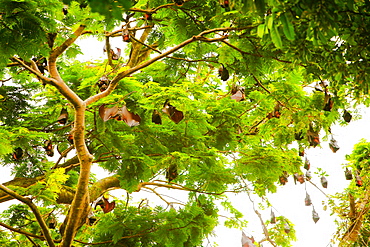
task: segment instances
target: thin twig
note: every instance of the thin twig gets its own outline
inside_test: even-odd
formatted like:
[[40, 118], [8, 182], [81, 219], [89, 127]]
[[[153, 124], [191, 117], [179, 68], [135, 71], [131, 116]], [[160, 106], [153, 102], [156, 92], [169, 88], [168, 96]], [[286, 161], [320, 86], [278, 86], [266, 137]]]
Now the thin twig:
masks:
[[[261, 223], [263, 230], [264, 236], [265, 234], [265, 239], [263, 239], [263, 241], [267, 240], [269, 242], [275, 247], [277, 247], [276, 243], [271, 239], [266, 226], [263, 220], [261, 215], [258, 210], [256, 210], [254, 202], [251, 197], [249, 190], [248, 188], [246, 191], [246, 192], [250, 201], [251, 201], [252, 205], [254, 211], [258, 217]], [[246, 187], [248, 187], [243, 178], [242, 180]]]
[[11, 226], [4, 223], [0, 222], [0, 226], [1, 226], [13, 232], [16, 232], [21, 234], [27, 236], [35, 238], [42, 240], [45, 240], [45, 237], [44, 236], [36, 235], [32, 233], [24, 231], [20, 229], [17, 229]]
[[132, 39], [141, 44], [144, 46], [145, 46], [150, 49], [160, 54], [162, 54], [162, 52], [156, 49], [149, 45], [148, 45], [134, 37], [135, 36], [131, 36]]
[[168, 205], [169, 205], [173, 204], [169, 202], [165, 199], [157, 192], [156, 193], [155, 189], [148, 187], [144, 187], [146, 186], [142, 187], [148, 190], [149, 190], [155, 194]]
[[117, 74], [112, 80], [110, 84], [106, 90], [88, 98], [85, 100], [85, 104], [88, 105], [95, 102], [108, 95], [114, 90], [120, 80], [146, 67], [159, 60], [164, 58], [182, 48], [191, 43], [196, 41], [213, 42], [218, 42], [223, 40], [227, 38], [226, 36], [221, 38], [209, 39], [204, 37], [204, 35], [221, 31], [228, 31], [237, 30], [250, 29], [255, 27], [253, 26], [246, 26], [248, 27], [236, 28], [231, 27], [227, 28], [218, 28], [207, 30], [202, 32], [198, 35], [190, 38], [184, 41], [178, 45], [166, 51], [161, 54], [135, 66], [135, 67], [126, 70]]
[[328, 195], [315, 184], [310, 180], [307, 181], [310, 183], [315, 187], [321, 192], [329, 199], [331, 199]]
[[[226, 41], [221, 41], [224, 43], [234, 49], [243, 54], [244, 54], [257, 57], [265, 58], [269, 58], [280, 62], [292, 64], [293, 62], [273, 57], [267, 57], [260, 54], [252, 53], [247, 52], [242, 50], [237, 47]], [[299, 66], [306, 67], [306, 66], [302, 64], [298, 64]]]

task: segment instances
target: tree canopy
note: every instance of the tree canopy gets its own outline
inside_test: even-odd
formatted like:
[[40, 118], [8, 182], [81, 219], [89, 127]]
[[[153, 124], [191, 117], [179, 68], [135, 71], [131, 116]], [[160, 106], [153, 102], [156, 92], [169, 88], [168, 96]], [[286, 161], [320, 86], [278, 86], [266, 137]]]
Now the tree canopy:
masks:
[[[287, 182], [309, 183], [309, 161], [303, 151], [320, 146], [320, 141], [330, 138], [332, 124], [349, 124], [358, 104], [369, 106], [369, 61], [370, 2], [366, 0], [322, 1], [300, 0], [141, 0], [137, 1], [119, 0], [0, 0], [0, 141], [0, 162], [13, 171], [14, 179], [0, 185], [0, 203], [16, 199], [22, 203], [13, 205], [1, 214], [0, 225], [6, 229], [0, 232], [0, 243], [13, 246], [200, 246], [218, 223], [220, 206], [228, 210], [235, 216], [225, 221], [228, 226], [238, 228], [246, 226], [241, 215], [228, 201], [227, 193], [248, 193], [264, 198], [269, 207], [267, 193], [273, 193]], [[363, 141], [357, 145], [348, 160], [346, 175], [352, 182], [347, 190], [332, 197], [332, 211], [341, 216], [337, 240], [343, 246], [362, 246], [369, 241], [369, 202], [368, 162], [370, 155], [369, 143]], [[263, 219], [257, 211], [263, 227], [264, 239], [255, 239], [243, 235], [243, 246], [291, 246], [296, 234], [290, 220], [282, 216]], [[82, 39], [97, 39], [101, 45], [92, 49], [104, 51], [105, 58], [82, 63], [76, 58], [82, 51], [77, 42]], [[132, 200], [130, 193], [148, 190], [165, 202], [166, 208]], [[188, 192], [187, 202], [180, 203], [157, 192], [156, 188]], [[99, 180], [91, 172], [92, 165], [97, 165], [111, 174]], [[109, 198], [109, 190], [122, 189], [128, 193], [125, 198]], [[338, 147], [333, 139], [329, 147], [335, 152]], [[313, 221], [319, 220], [313, 208]], [[310, 205], [310, 198], [306, 197], [306, 204]], [[325, 188], [325, 175], [321, 182]]]

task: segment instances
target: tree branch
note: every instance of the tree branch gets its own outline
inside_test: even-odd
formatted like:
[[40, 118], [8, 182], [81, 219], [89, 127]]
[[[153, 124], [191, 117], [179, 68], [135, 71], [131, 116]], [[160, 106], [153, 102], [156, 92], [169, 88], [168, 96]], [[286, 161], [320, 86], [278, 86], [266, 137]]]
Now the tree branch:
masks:
[[[265, 234], [265, 239], [262, 241], [266, 240], [271, 243], [274, 247], [277, 247], [276, 243], [271, 239], [266, 226], [264, 222], [260, 213], [256, 210], [254, 202], [251, 197], [249, 190], [248, 189], [246, 190], [249, 200], [251, 201], [252, 205], [254, 211], [258, 217], [261, 223], [263, 230], [264, 236]], [[242, 180], [246, 187], [247, 187], [247, 185], [243, 178]]]
[[55, 245], [53, 240], [51, 237], [50, 233], [46, 224], [39, 211], [38, 210], [37, 206], [29, 199], [22, 196], [11, 190], [2, 184], [0, 184], [0, 189], [13, 197], [29, 206], [32, 211], [34, 214], [41, 228], [43, 234], [49, 246], [54, 247], [55, 247]]
[[[258, 57], [264, 58], [268, 58], [281, 62], [285, 63], [292, 64], [293, 62], [285, 60], [280, 59], [275, 57], [267, 57], [260, 54], [252, 53], [247, 52], [242, 50], [237, 47], [226, 41], [222, 41], [223, 43], [236, 50], [242, 54]], [[303, 67], [307, 67], [306, 66], [302, 64], [297, 64]]]
[[[44, 179], [44, 176], [38, 176], [40, 177], [32, 178], [16, 178], [3, 184], [5, 186], [18, 186], [24, 188], [26, 188], [30, 186], [43, 179]], [[14, 199], [11, 195], [3, 191], [0, 191], [0, 203], [8, 201]]]
[[109, 36], [106, 36], [105, 45], [105, 49], [107, 54], [108, 64], [112, 67], [113, 67], [112, 58], [111, 48], [109, 40]]
[[126, 70], [117, 74], [112, 80], [110, 84], [106, 90], [88, 98], [85, 101], [86, 105], [89, 105], [109, 95], [115, 88], [120, 80], [134, 73], [139, 70], [144, 68], [161, 59], [173, 53], [187, 45], [195, 41], [215, 42], [224, 40], [227, 37], [223, 37], [214, 39], [209, 39], [204, 37], [204, 35], [216, 32], [223, 31], [241, 30], [249, 28], [253, 28], [253, 26], [248, 27], [240, 28], [234, 28], [230, 27], [226, 28], [218, 28], [207, 30], [202, 32], [198, 35], [190, 38], [184, 41], [178, 45], [155, 57], [135, 66], [135, 67]]
[[144, 188], [154, 193], [155, 194], [168, 205], [170, 205], [172, 204], [165, 199], [157, 192], [156, 193], [155, 189], [148, 187], [143, 186], [143, 188]]
[[[20, 59], [16, 57], [12, 57], [12, 60], [14, 60], [23, 67], [30, 72], [36, 76], [41, 82], [49, 84], [54, 86], [58, 83], [57, 82], [55, 79], [46, 77], [37, 69], [37, 70], [33, 68], [32, 67], [38, 66], [34, 65], [31, 67], [29, 66], [23, 61]], [[31, 64], [35, 62], [31, 60]]]
[[[221, 195], [225, 193], [236, 193], [240, 192], [237, 190], [227, 191], [217, 192], [213, 192], [203, 191], [195, 189], [185, 187], [181, 185], [173, 183], [167, 184], [169, 183], [146, 182], [143, 182], [139, 184], [137, 190], [134, 192], [138, 192], [143, 188], [149, 189], [148, 188], [147, 186], [152, 186], [163, 187], [171, 189], [175, 189], [180, 190], [193, 192], [205, 194], [214, 195]], [[157, 180], [156, 181], [162, 182], [164, 181]]]
[[13, 227], [1, 222], [0, 221], [0, 226], [2, 226], [7, 229], [13, 232], [20, 233], [20, 234], [35, 238], [42, 240], [45, 240], [45, 237], [43, 236], [36, 235], [32, 233], [27, 232], [19, 229], [13, 228]]
[[62, 95], [69, 101], [70, 101], [76, 110], [83, 105], [83, 101], [79, 98], [77, 94], [68, 87], [64, 82], [62, 78], [61, 78], [57, 68], [57, 58], [70, 46], [75, 42], [78, 37], [82, 34], [85, 27], [85, 25], [80, 25], [70, 38], [65, 41], [64, 42], [64, 43], [52, 51], [49, 57], [48, 62], [48, 70], [52, 78], [56, 80], [58, 82], [54, 85]]
[[63, 42], [63, 44], [56, 48], [51, 52], [50, 57], [51, 61], [56, 61], [56, 60], [67, 48], [73, 44], [76, 40], [83, 32], [86, 26], [87, 25], [80, 25], [72, 35], [71, 37]]

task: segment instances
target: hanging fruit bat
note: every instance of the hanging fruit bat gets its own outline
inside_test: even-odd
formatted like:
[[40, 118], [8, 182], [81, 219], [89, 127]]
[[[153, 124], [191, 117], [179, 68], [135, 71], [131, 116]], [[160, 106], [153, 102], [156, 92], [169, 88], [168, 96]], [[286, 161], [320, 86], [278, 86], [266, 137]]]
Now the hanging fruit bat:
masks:
[[48, 223], [48, 227], [51, 229], [55, 229], [56, 227], [57, 222], [56, 222], [55, 218], [51, 218]]
[[255, 247], [257, 246], [253, 244], [255, 241], [253, 237], [250, 237], [246, 236], [246, 235], [243, 231], [242, 233], [242, 237], [241, 241], [242, 243], [242, 247]]
[[44, 147], [45, 150], [47, 155], [51, 157], [55, 156], [54, 155], [54, 153], [53, 146], [51, 140], [46, 140], [44, 143], [45, 146]]
[[321, 183], [323, 187], [323, 188], [327, 188], [328, 184], [328, 183], [327, 179], [323, 176], [321, 178]]
[[226, 67], [225, 68], [223, 64], [221, 64], [221, 66], [218, 71], [219, 75], [221, 79], [221, 80], [226, 81], [229, 79], [229, 72]]
[[310, 126], [310, 127], [308, 131], [307, 130], [307, 135], [308, 141], [310, 144], [310, 146], [316, 147], [319, 143], [320, 145], [320, 140], [318, 132], [313, 131], [313, 129], [311, 125]]
[[109, 202], [108, 199], [107, 200], [104, 196], [103, 198], [104, 204], [105, 205], [100, 207], [102, 208], [104, 213], [107, 213], [111, 211], [115, 208], [115, 201]]
[[309, 170], [310, 168], [310, 163], [308, 159], [307, 158], [306, 156], [305, 159], [304, 169]]
[[73, 145], [74, 143], [74, 137], [73, 133], [69, 133], [67, 137], [68, 142]]
[[281, 106], [280, 103], [277, 103], [274, 108], [273, 115], [273, 117], [280, 118], [281, 115], [280, 110]]
[[105, 214], [106, 213], [107, 213], [111, 211], [115, 208], [115, 201], [109, 202], [109, 200], [103, 196], [102, 196], [100, 200], [98, 200], [97, 204], [96, 202], [95, 208], [95, 210], [97, 206], [100, 206]]
[[270, 222], [271, 224], [275, 224], [276, 222], [276, 218], [274, 213], [271, 208], [271, 217]]
[[110, 81], [106, 75], [103, 75], [99, 80], [97, 83], [97, 87], [98, 86], [100, 91], [102, 92], [106, 90], [108, 87], [110, 83]]
[[325, 92], [324, 105], [325, 103], [323, 110], [326, 111], [331, 111], [331, 110], [333, 106], [334, 102], [331, 96]]
[[127, 27], [125, 29], [122, 25], [122, 35], [123, 41], [128, 42], [132, 41], [130, 40], [130, 36], [129, 31]]
[[156, 124], [162, 124], [161, 116], [160, 115], [158, 111], [156, 110], [154, 110], [152, 114], [152, 122]]
[[184, 0], [173, 0], [176, 5], [178, 6], [182, 6], [184, 4]]
[[304, 175], [303, 174], [299, 174], [297, 177], [297, 181], [301, 183], [299, 184], [303, 184], [305, 182]]
[[141, 121], [141, 119], [139, 115], [132, 113], [128, 111], [126, 106], [124, 106], [120, 108], [117, 106], [115, 106], [111, 108], [107, 108], [103, 105], [99, 107], [99, 114], [103, 121], [105, 122], [109, 120], [110, 119], [114, 119], [118, 121], [124, 121], [129, 127], [133, 127], [139, 125]]
[[118, 108], [118, 110], [115, 116], [113, 116], [111, 117], [119, 121], [122, 120], [130, 127], [138, 126], [140, 124], [141, 120], [140, 116], [136, 114], [132, 113], [128, 111], [126, 106], [121, 107], [123, 108]]
[[303, 184], [305, 181], [303, 174], [301, 174], [295, 173], [294, 176], [294, 180], [296, 184], [296, 181], [300, 182], [300, 184]]
[[281, 105], [278, 103], [279, 104], [275, 105], [274, 110], [272, 112], [268, 113], [266, 117], [269, 119], [276, 117], [274, 118], [280, 118], [281, 114], [280, 111]]
[[165, 104], [164, 102], [164, 108], [163, 106], [162, 112], [163, 112], [169, 116], [171, 120], [177, 124], [178, 123], [184, 118], [184, 116], [183, 112], [178, 110], [167, 101], [169, 100], [166, 100]]
[[288, 233], [292, 230], [291, 229], [288, 223], [285, 223], [284, 226], [284, 231], [286, 234], [290, 234]]
[[294, 134], [295, 140], [299, 141], [303, 139], [304, 137], [304, 136], [302, 132], [302, 131], [298, 132], [297, 132]]
[[22, 149], [23, 148], [18, 147], [16, 148], [15, 149], [12, 155], [12, 157], [15, 159], [13, 160], [18, 160], [22, 158], [24, 153]]
[[39, 71], [43, 74], [45, 73], [45, 70], [47, 70], [47, 60], [45, 57], [43, 58], [42, 59], [38, 61], [38, 59], [36, 58], [32, 58], [32, 59], [36, 64], [37, 67]]
[[223, 8], [228, 8], [229, 6], [229, 0], [219, 0], [220, 6]]
[[306, 191], [305, 205], [306, 206], [310, 206], [312, 203], [309, 195]]
[[106, 108], [104, 104], [99, 107], [99, 114], [101, 118], [104, 122], [108, 121], [113, 116], [115, 116], [118, 110], [118, 106], [115, 106], [111, 108]]
[[231, 92], [231, 97], [230, 95], [231, 99], [233, 99], [237, 101], [237, 102], [245, 100], [245, 96], [244, 92], [245, 88], [243, 87], [237, 86], [233, 86]]
[[312, 177], [311, 172], [312, 171], [307, 170], [305, 176], [306, 176], [306, 180], [308, 181], [311, 180]]
[[116, 46], [117, 51], [116, 54], [112, 48], [110, 51], [112, 55], [112, 60], [118, 60], [120, 58], [121, 54], [121, 49], [117, 47]]
[[320, 218], [318, 214], [313, 207], [312, 216], [314, 222], [317, 223], [317, 222]]
[[352, 180], [353, 178], [352, 173], [350, 170], [349, 171], [347, 167], [345, 171], [345, 176], [346, 180]]
[[299, 156], [303, 157], [305, 155], [305, 151], [303, 147], [299, 147], [299, 153], [298, 151]]
[[68, 5], [64, 5], [62, 11], [64, 15], [67, 15], [68, 13]]
[[330, 141], [329, 146], [333, 153], [336, 153], [340, 148], [336, 140], [332, 137]]
[[150, 13], [145, 13], [145, 15], [144, 16], [146, 20], [151, 21], [152, 19], [152, 14]]
[[281, 185], [285, 185], [288, 181], [288, 177], [286, 172], [285, 171], [283, 175], [279, 177], [279, 181]]
[[66, 108], [62, 108], [60, 115], [57, 120], [59, 124], [64, 125], [65, 125], [68, 119], [68, 112]]
[[88, 217], [89, 223], [90, 226], [94, 224], [97, 220], [94, 216], [90, 216], [92, 217]]
[[361, 176], [357, 175], [356, 176], [356, 186], [360, 187], [364, 184], [363, 183]]
[[166, 173], [166, 180], [167, 178], [169, 182], [170, 182], [175, 179], [176, 179], [178, 175], [177, 166], [176, 164], [172, 164], [167, 168]]
[[344, 112], [342, 116], [344, 120], [348, 123], [351, 121], [352, 117], [352, 115], [346, 110], [344, 110]]

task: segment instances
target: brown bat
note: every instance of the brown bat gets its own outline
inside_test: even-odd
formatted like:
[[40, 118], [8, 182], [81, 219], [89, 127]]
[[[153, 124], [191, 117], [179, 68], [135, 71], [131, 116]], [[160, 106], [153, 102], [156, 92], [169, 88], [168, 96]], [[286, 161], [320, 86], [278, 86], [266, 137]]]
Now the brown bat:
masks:
[[337, 142], [333, 137], [330, 141], [329, 146], [333, 153], [336, 153], [340, 148]]
[[321, 183], [324, 188], [327, 188], [328, 184], [328, 183], [327, 179], [323, 176], [321, 178]]
[[318, 214], [313, 207], [312, 215], [313, 221], [316, 223], [320, 218]]
[[152, 122], [156, 124], [162, 124], [161, 116], [160, 115], [158, 111], [156, 110], [154, 110], [152, 114]]
[[132, 41], [130, 39], [130, 35], [129, 31], [127, 27], [125, 29], [122, 25], [122, 35], [123, 41], [128, 42]]
[[219, 0], [220, 4], [221, 7], [224, 8], [228, 8], [229, 6], [229, 0]]
[[245, 88], [243, 87], [237, 86], [233, 86], [232, 90], [231, 91], [231, 97], [230, 95], [231, 99], [233, 99], [237, 101], [237, 102], [245, 100], [245, 92], [244, 94]]
[[124, 106], [120, 108], [117, 106], [115, 106], [111, 108], [106, 108], [105, 105], [101, 105], [99, 109], [99, 114], [103, 121], [105, 122], [109, 120], [110, 119], [114, 119], [118, 121], [125, 121], [126, 124], [131, 127], [139, 125], [141, 121], [141, 119], [139, 115], [132, 113], [128, 111], [126, 106]]
[[60, 115], [57, 120], [59, 124], [65, 125], [68, 119], [68, 112], [66, 108], [62, 108]]
[[110, 81], [106, 75], [103, 75], [99, 80], [97, 83], [98, 86], [100, 91], [102, 92], [106, 90], [108, 87], [110, 83]]
[[178, 175], [177, 166], [176, 164], [171, 164], [167, 169], [166, 173], [166, 177], [168, 180], [170, 182], [175, 179], [176, 179]]
[[226, 81], [229, 79], [229, 72], [226, 67], [225, 68], [223, 64], [221, 64], [221, 66], [218, 71], [219, 75], [221, 79], [221, 80]]
[[344, 112], [342, 116], [344, 120], [348, 123], [351, 121], [352, 117], [352, 115], [346, 110], [344, 110]]
[[307, 130], [307, 135], [308, 141], [310, 144], [310, 146], [316, 147], [319, 143], [320, 145], [320, 140], [319, 136], [318, 131], [314, 131], [311, 125], [310, 126], [310, 127], [308, 131]]
[[18, 160], [22, 158], [24, 153], [22, 149], [23, 148], [18, 147], [16, 148], [15, 149], [13, 153], [12, 156], [15, 160]]
[[112, 48], [111, 51], [110, 51], [112, 55], [112, 60], [118, 60], [120, 58], [121, 54], [121, 49], [117, 47], [116, 46], [117, 51], [116, 54]]
[[182, 6], [184, 4], [184, 0], [174, 0], [174, 3], [178, 6]]
[[184, 117], [184, 116], [183, 112], [178, 110], [168, 102], [168, 100], [167, 99], [162, 110], [165, 113], [169, 116], [171, 120], [175, 122], [176, 124], [180, 122]]
[[54, 153], [53, 146], [51, 140], [46, 140], [44, 143], [45, 146], [44, 147], [45, 150], [47, 155], [51, 157], [55, 156], [54, 155]]
[[312, 203], [309, 195], [306, 191], [305, 205], [306, 206], [310, 206]]

